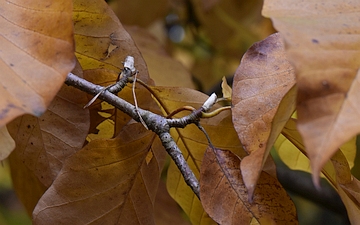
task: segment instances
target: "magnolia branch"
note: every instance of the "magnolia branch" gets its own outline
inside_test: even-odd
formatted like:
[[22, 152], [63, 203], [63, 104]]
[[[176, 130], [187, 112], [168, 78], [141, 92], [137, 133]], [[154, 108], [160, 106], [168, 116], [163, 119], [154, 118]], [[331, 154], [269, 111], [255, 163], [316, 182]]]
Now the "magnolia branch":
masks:
[[[169, 119], [146, 110], [139, 108], [120, 98], [114, 93], [118, 93], [124, 86], [124, 79], [130, 78], [135, 71], [134, 68], [124, 67], [126, 68], [122, 72], [122, 76], [116, 84], [104, 88], [100, 85], [96, 85], [77, 76], [71, 73], [69, 73], [65, 81], [67, 85], [72, 86], [89, 94], [93, 95], [102, 100], [112, 105], [127, 114], [135, 120], [139, 122], [144, 122], [149, 130], [151, 130], [158, 135], [164, 147], [181, 172], [186, 182], [190, 187], [198, 198], [200, 198], [199, 183], [193, 172], [190, 168], [176, 143], [170, 134], [170, 127], [179, 127], [183, 128], [191, 123], [198, 124], [202, 114], [208, 111], [216, 101], [216, 94], [211, 95], [201, 108], [193, 111], [192, 113], [184, 117], [177, 119]], [[89, 102], [91, 104], [96, 98]], [[120, 81], [122, 85], [118, 85]]]

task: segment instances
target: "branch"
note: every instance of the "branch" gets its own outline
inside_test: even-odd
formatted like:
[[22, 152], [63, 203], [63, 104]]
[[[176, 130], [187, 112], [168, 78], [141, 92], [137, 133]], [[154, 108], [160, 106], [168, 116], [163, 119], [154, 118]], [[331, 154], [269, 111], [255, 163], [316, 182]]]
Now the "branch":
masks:
[[[199, 121], [203, 114], [210, 109], [212, 105], [216, 102], [216, 94], [211, 95], [201, 108], [184, 117], [177, 119], [168, 119], [164, 117], [143, 109], [137, 108], [133, 105], [113, 94], [112, 91], [118, 92], [124, 87], [122, 78], [115, 84], [108, 88], [105, 88], [99, 85], [96, 85], [81, 78], [71, 73], [69, 73], [65, 81], [65, 84], [72, 86], [89, 94], [98, 96], [98, 98], [112, 105], [127, 114], [136, 121], [140, 122], [142, 118], [148, 128], [157, 134], [166, 150], [176, 164], [183, 176], [188, 186], [192, 189], [196, 196], [200, 199], [199, 184], [197, 179], [187, 163], [175, 141], [173, 139], [170, 134], [170, 127], [179, 127], [183, 128], [192, 123], [198, 124]], [[123, 76], [127, 79], [133, 74], [134, 69], [129, 69], [125, 68], [122, 72]], [[121, 81], [121, 85], [117, 85]], [[120, 88], [114, 88], [112, 87], [122, 87]]]

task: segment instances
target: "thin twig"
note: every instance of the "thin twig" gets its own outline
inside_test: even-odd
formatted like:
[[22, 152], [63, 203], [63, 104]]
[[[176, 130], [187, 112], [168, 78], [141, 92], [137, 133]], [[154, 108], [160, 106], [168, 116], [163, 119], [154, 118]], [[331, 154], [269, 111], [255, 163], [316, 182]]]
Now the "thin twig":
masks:
[[147, 126], [139, 112], [138, 107], [137, 99], [135, 91], [135, 87], [137, 78], [137, 71], [134, 76], [134, 82], [133, 80], [132, 90], [134, 102], [137, 114], [138, 114], [141, 124], [148, 130], [149, 130]]

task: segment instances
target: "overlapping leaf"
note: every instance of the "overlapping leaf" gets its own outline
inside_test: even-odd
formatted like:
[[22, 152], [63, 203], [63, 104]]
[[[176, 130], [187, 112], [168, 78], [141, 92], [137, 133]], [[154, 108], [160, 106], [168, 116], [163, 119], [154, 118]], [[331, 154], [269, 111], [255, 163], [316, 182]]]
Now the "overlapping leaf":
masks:
[[[193, 224], [215, 224], [204, 211], [200, 202], [185, 182], [181, 174], [175, 164], [171, 162], [168, 170], [167, 183], [167, 187], [170, 194], [180, 205], [188, 216]], [[195, 175], [199, 178], [200, 169], [204, 153], [208, 145], [208, 142], [204, 134], [194, 125], [190, 125], [183, 129], [174, 129], [171, 133], [174, 139], [182, 151], [185, 158], [190, 167], [193, 171]], [[231, 117], [229, 112], [223, 112], [215, 117], [202, 120], [201, 123], [209, 135], [213, 144], [220, 148], [225, 148], [230, 150], [242, 157], [246, 154], [241, 150], [241, 146], [231, 122]], [[168, 114], [173, 111], [186, 105], [192, 106], [196, 108], [200, 108], [207, 98], [207, 96], [197, 91], [184, 88], [178, 88], [154, 87], [153, 89], [155, 98], [157, 99], [165, 114]], [[176, 117], [185, 115], [187, 113], [179, 113]]]
[[[141, 124], [133, 124], [127, 126], [116, 138], [105, 140], [95, 140], [91, 142], [82, 149], [68, 158], [58, 176], [52, 185], [41, 198], [33, 214], [33, 224], [79, 224], [154, 224], [153, 211], [153, 205], [164, 159], [164, 151], [158, 139], [154, 139], [156, 134], [145, 130]], [[146, 160], [148, 154], [153, 154], [149, 161]]]
[[72, 19], [71, 21], [72, 1], [61, 1], [51, 0], [46, 2], [40, 1], [18, 1], [14, 2], [4, 1], [0, 1], [0, 68], [1, 72], [0, 79], [0, 91], [1, 95], [0, 104], [0, 128], [13, 119], [20, 115], [28, 113], [39, 117], [46, 109], [49, 104], [60, 88], [66, 76], [73, 68], [75, 64]]
[[[350, 169], [349, 163], [352, 164], [353, 157], [347, 157], [343, 154], [342, 150], [338, 150], [335, 154], [331, 159], [331, 163], [327, 162], [325, 166], [322, 168], [322, 172], [328, 180], [338, 192], [347, 210], [349, 218], [352, 224], [356, 224], [359, 220], [360, 204], [360, 198], [359, 194], [360, 188], [360, 183], [356, 178], [352, 176]], [[302, 153], [306, 154], [305, 151], [303, 142], [301, 137], [299, 133], [295, 128], [295, 120], [291, 118], [282, 132], [286, 138], [299, 149]], [[351, 146], [344, 146], [345, 151], [349, 148], [355, 149], [355, 143], [353, 142], [349, 144]]]
[[295, 77], [293, 68], [287, 60], [280, 34], [273, 34], [264, 40], [253, 45], [244, 56], [235, 74], [234, 78], [232, 98], [233, 107], [232, 112], [233, 123], [243, 146], [250, 155], [241, 161], [241, 169], [243, 178], [249, 192], [249, 197], [251, 197], [270, 150], [285, 123], [294, 111], [296, 89], [294, 88], [289, 93], [280, 106], [281, 101], [295, 83]]
[[275, 28], [282, 33], [287, 45], [287, 51], [289, 58], [296, 68], [297, 74], [297, 84], [299, 89], [297, 106], [299, 119], [298, 128], [303, 137], [306, 148], [311, 161], [314, 182], [318, 185], [318, 175], [321, 169], [340, 146], [360, 131], [358, 120], [359, 112], [359, 105], [356, 101], [359, 95], [359, 81], [356, 75], [360, 66], [360, 40], [359, 36], [360, 26], [358, 22], [360, 2], [356, 1], [346, 1], [338, 0], [329, 2], [324, 0], [294, 2], [286, 0], [278, 1], [267, 0], [264, 4], [263, 14], [272, 18]]
[[201, 170], [200, 191], [202, 203], [205, 209], [214, 220], [220, 224], [250, 224], [251, 221], [254, 220], [261, 224], [262, 220], [272, 221], [272, 224], [297, 224], [296, 211], [295, 206], [285, 191], [277, 180], [264, 172], [261, 173], [259, 182], [255, 190], [255, 196], [253, 202], [249, 204], [247, 191], [240, 172], [240, 159], [235, 155], [229, 151], [208, 148], [205, 154]]
[[118, 74], [123, 67], [122, 62], [128, 54], [132, 56], [136, 59], [135, 66], [138, 71], [139, 69], [139, 77], [147, 83], [148, 75], [145, 62], [143, 60], [139, 51], [130, 36], [121, 24], [119, 20], [106, 2], [98, 0], [87, 1], [81, 0], [75, 0], [74, 3], [73, 18], [74, 22], [76, 49], [76, 55], [84, 71], [92, 69], [104, 68]]
[[[89, 128], [89, 115], [88, 111], [83, 109], [83, 105], [87, 102], [86, 94], [81, 91], [69, 86], [64, 85], [49, 106], [47, 111], [39, 118], [29, 115], [25, 115], [16, 119], [8, 125], [9, 132], [16, 142], [16, 147], [13, 154], [16, 155], [11, 158], [12, 172], [18, 175], [13, 177], [17, 192], [27, 194], [26, 188], [32, 187], [29, 185], [22, 183], [23, 178], [22, 173], [27, 176], [31, 172], [40, 182], [45, 187], [49, 187], [59, 172], [66, 158], [77, 151], [82, 148]], [[26, 206], [26, 200], [22, 199]]]
[[[119, 73], [123, 67], [122, 62], [128, 54], [135, 58], [135, 66], [139, 73], [138, 77], [146, 83], [151, 82], [148, 75], [146, 64], [134, 42], [106, 2], [99, 0], [86, 1], [80, 0], [75, 0], [74, 3], [73, 17], [74, 23], [76, 48], [75, 53], [84, 71], [84, 78], [94, 83], [105, 86], [115, 83]], [[90, 107], [91, 122], [90, 133], [98, 134], [99, 125], [108, 130], [113, 130], [107, 136], [116, 136], [121, 129], [130, 119], [127, 115], [103, 104], [98, 101]], [[133, 97], [130, 89], [126, 89], [121, 92], [122, 98], [128, 101], [132, 101]], [[111, 115], [105, 116], [100, 112], [104, 112]], [[99, 136], [105, 138], [104, 134]], [[93, 135], [93, 138], [100, 138]]]
[[[284, 133], [293, 135], [289, 137], [297, 137], [290, 142], [284, 135], [280, 135], [274, 144], [274, 148], [277, 152], [279, 156], [282, 160], [290, 169], [295, 170], [300, 170], [305, 171], [311, 173], [310, 160], [297, 148], [304, 148], [300, 143], [302, 139], [296, 128], [296, 119], [290, 119], [287, 123], [284, 128]], [[343, 153], [347, 159], [347, 164], [348, 162], [350, 168], [354, 167], [354, 163], [356, 155], [356, 138], [353, 138], [342, 146], [340, 148]], [[294, 146], [293, 142], [297, 143]], [[325, 169], [329, 168], [325, 166]], [[299, 142], [295, 140], [300, 140]], [[294, 134], [297, 133], [298, 135]]]

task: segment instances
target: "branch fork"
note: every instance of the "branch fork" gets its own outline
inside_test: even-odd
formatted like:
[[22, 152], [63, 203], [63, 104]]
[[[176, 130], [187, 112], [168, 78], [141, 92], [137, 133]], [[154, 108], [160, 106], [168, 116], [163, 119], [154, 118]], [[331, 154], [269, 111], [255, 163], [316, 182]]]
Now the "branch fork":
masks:
[[144, 126], [158, 135], [164, 147], [175, 163], [184, 177], [185, 181], [190, 187], [198, 198], [200, 198], [199, 182], [190, 168], [176, 143], [170, 134], [170, 128], [174, 127], [183, 128], [190, 124], [196, 124], [205, 134], [211, 145], [210, 140], [205, 131], [199, 124], [200, 119], [216, 102], [217, 97], [214, 93], [208, 98], [200, 109], [195, 110], [188, 115], [178, 119], [166, 118], [149, 111], [137, 107], [137, 105], [133, 105], [117, 96], [116, 94], [124, 88], [128, 82], [131, 82], [130, 77], [137, 74], [137, 70], [134, 66], [134, 58], [130, 56], [125, 57], [124, 68], [119, 75], [119, 79], [115, 84], [104, 87], [89, 82], [71, 73], [69, 73], [65, 81], [66, 84], [81, 90], [89, 94], [95, 95], [93, 99], [86, 105], [86, 107], [90, 105], [98, 98], [107, 102], [127, 114], [135, 120], [144, 124]]

